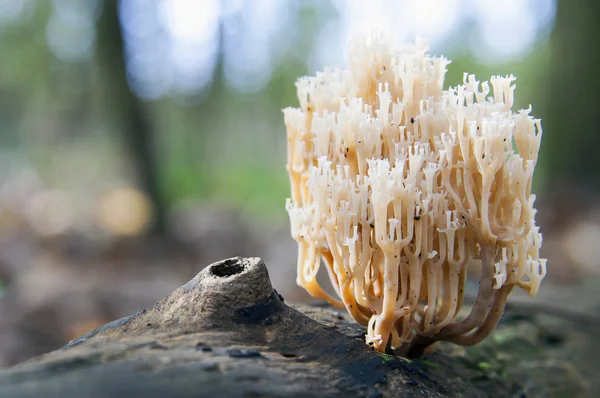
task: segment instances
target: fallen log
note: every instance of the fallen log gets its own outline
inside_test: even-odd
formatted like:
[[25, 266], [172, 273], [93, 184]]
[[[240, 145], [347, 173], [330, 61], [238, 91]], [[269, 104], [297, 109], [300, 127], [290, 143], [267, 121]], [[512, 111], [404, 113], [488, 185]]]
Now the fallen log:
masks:
[[[548, 366], [550, 376], [574, 396], [585, 396], [590, 390], [589, 382], [570, 364], [544, 361], [549, 359], [539, 347], [545, 343], [543, 339], [520, 338], [506, 333], [533, 323], [525, 317], [508, 318], [512, 325], [504, 327], [504, 341], [500, 341], [502, 331], [480, 347], [466, 348], [444, 345], [431, 355], [413, 361], [372, 351], [364, 342], [364, 329], [350, 320], [347, 315], [329, 307], [289, 306], [272, 287], [265, 264], [258, 258], [232, 258], [212, 264], [201, 271], [197, 276], [152, 307], [108, 324], [74, 340], [64, 347], [0, 373], [0, 396], [14, 398], [37, 397], [298, 397], [306, 396], [335, 397], [355, 396], [360, 397], [479, 397], [550, 396], [544, 377], [536, 377], [534, 372], [524, 373], [515, 361], [521, 356], [523, 365], [537, 361], [537, 368]], [[510, 351], [515, 342], [521, 343], [518, 353]], [[528, 351], [523, 349], [523, 341], [529, 342]]]

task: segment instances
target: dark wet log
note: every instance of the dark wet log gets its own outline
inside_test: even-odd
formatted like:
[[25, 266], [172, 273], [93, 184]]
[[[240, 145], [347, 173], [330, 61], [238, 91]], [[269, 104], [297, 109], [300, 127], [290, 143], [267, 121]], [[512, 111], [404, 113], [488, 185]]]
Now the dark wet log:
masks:
[[264, 263], [259, 258], [233, 258], [210, 265], [189, 282], [149, 309], [110, 323], [73, 341], [63, 348], [0, 373], [0, 396], [16, 398], [25, 397], [221, 397], [256, 396], [280, 397], [293, 396], [345, 397], [349, 396], [372, 397], [384, 396], [407, 397], [425, 396], [438, 397], [507, 397], [526, 391], [522, 371], [513, 373], [498, 368], [503, 362], [489, 351], [467, 351], [461, 348], [444, 348], [434, 355], [411, 361], [371, 351], [364, 342], [363, 328], [350, 321], [345, 315], [330, 308], [290, 307], [272, 287]]

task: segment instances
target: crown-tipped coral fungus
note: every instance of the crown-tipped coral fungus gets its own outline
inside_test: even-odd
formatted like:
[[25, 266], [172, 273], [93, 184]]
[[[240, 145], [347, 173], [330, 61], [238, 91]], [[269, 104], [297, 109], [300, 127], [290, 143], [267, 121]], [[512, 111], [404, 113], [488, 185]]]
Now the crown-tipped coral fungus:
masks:
[[[358, 36], [350, 43], [347, 70], [328, 68], [314, 77], [301, 77], [296, 84], [300, 107], [283, 110], [288, 137], [288, 167], [292, 194], [287, 204], [292, 234], [299, 246], [297, 282], [312, 295], [346, 309], [356, 321], [368, 327], [366, 342], [379, 351], [391, 350], [402, 355], [417, 355], [430, 344], [441, 339], [463, 345], [477, 344], [495, 328], [502, 314], [507, 296], [515, 285], [535, 295], [546, 272], [546, 260], [538, 257], [542, 238], [534, 219], [536, 211], [531, 186], [542, 133], [540, 120], [530, 116], [530, 109], [512, 112], [515, 76], [492, 77], [489, 83], [476, 80], [474, 75], [465, 74], [462, 86], [442, 90], [448, 59], [430, 56], [424, 43], [395, 48], [387, 36], [376, 31], [370, 36]], [[468, 264], [479, 268], [479, 288], [475, 302], [467, 316], [458, 317], [463, 301]], [[340, 300], [330, 296], [318, 283], [316, 277], [322, 263]]]

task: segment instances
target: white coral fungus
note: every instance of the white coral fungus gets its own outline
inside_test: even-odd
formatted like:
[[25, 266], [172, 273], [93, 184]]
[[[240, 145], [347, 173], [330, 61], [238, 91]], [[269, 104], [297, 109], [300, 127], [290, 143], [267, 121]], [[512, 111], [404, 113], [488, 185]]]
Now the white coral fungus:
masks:
[[[375, 31], [371, 36], [357, 36], [350, 44], [347, 71], [329, 67], [314, 77], [301, 77], [296, 84], [300, 107], [284, 109], [288, 140], [288, 169], [293, 193], [287, 204], [292, 234], [299, 244], [297, 283], [314, 296], [346, 309], [356, 321], [368, 327], [367, 340], [379, 352], [390, 348], [401, 354], [417, 353], [436, 340], [446, 340], [465, 345], [475, 344], [491, 333], [501, 316], [508, 293], [516, 285], [534, 295], [546, 273], [546, 260], [538, 257], [543, 238], [535, 224], [534, 196], [530, 190], [542, 134], [541, 121], [530, 116], [530, 109], [512, 112], [515, 76], [494, 76], [482, 84], [472, 75], [465, 74], [462, 86], [442, 90], [448, 59], [430, 56], [425, 43], [395, 48], [387, 35]], [[480, 284], [476, 301], [468, 316], [458, 319], [463, 300], [468, 263], [480, 268]], [[322, 262], [341, 301], [329, 295], [319, 286], [316, 277]]]

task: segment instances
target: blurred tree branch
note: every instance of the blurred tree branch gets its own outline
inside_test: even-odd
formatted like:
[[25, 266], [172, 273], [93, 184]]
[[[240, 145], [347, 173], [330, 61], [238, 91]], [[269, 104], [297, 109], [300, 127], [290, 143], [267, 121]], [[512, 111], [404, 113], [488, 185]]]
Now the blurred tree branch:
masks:
[[152, 132], [153, 127], [147, 115], [144, 104], [129, 90], [125, 60], [124, 43], [121, 24], [118, 15], [118, 0], [105, 0], [101, 17], [97, 24], [99, 61], [104, 76], [108, 105], [111, 112], [115, 117], [114, 121], [132, 158], [133, 165], [137, 174], [141, 187], [151, 200], [153, 207], [153, 225], [151, 233], [162, 236], [166, 235], [166, 205], [164, 197], [159, 185], [159, 166]]

